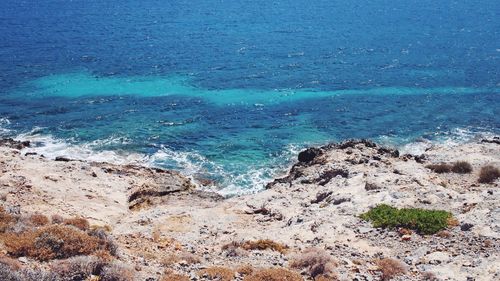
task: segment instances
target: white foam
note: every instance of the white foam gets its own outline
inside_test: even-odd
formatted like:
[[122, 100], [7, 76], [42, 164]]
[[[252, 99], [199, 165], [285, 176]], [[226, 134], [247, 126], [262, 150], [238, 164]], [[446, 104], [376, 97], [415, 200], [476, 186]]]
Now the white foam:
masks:
[[13, 131], [7, 128], [11, 123], [10, 120], [4, 117], [0, 118], [0, 137], [3, 137], [8, 135]]

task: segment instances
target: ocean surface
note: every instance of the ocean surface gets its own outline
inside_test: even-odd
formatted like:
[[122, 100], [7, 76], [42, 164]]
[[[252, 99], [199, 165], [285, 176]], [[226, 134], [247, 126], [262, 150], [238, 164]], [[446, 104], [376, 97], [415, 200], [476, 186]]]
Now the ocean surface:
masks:
[[364, 1], [352, 0], [280, 1], [258, 0], [223, 1], [181, 0], [168, 1], [156, 0], [1, 0], [0, 5], [0, 136], [32, 140], [37, 147], [31, 148], [49, 157], [64, 155], [74, 158], [121, 163], [136, 163], [179, 170], [192, 177], [213, 179], [221, 193], [234, 194], [258, 191], [271, 178], [284, 172], [299, 150], [307, 146], [354, 138], [367, 138], [411, 152], [431, 143], [452, 144], [500, 132], [500, 0], [457, 1], [446, 0]]

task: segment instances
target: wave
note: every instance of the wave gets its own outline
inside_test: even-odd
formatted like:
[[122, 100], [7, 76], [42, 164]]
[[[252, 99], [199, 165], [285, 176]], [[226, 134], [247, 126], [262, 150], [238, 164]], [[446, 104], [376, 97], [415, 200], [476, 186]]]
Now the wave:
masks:
[[[205, 186], [199, 185], [200, 188], [216, 192], [227, 197], [258, 192], [262, 190], [266, 184], [286, 171], [301, 150], [309, 144], [290, 144], [278, 154], [260, 163], [247, 164], [237, 163], [224, 164], [213, 161], [194, 151], [177, 151], [165, 146], [160, 146], [157, 151], [151, 154], [138, 153], [117, 149], [102, 149], [110, 146], [117, 147], [132, 143], [129, 139], [117, 136], [85, 143], [79, 143], [72, 139], [59, 139], [52, 136], [42, 134], [43, 128], [35, 127], [30, 132], [17, 135], [14, 139], [21, 140], [29, 140], [33, 146], [23, 149], [21, 153], [35, 152], [53, 160], [59, 156], [64, 156], [72, 159], [95, 162], [106, 162], [119, 165], [130, 164], [176, 170], [189, 177], [196, 183], [201, 179], [209, 179], [217, 183], [211, 186]], [[426, 136], [413, 139], [384, 136], [374, 140], [383, 145], [396, 147], [404, 154], [408, 153], [418, 155], [423, 153], [428, 149], [435, 146], [454, 146], [465, 143], [495, 136], [492, 132], [478, 128], [457, 128], [450, 131], [433, 133]], [[0, 124], [10, 125], [8, 119], [2, 118]]]
[[0, 137], [8, 136], [12, 131], [12, 130], [7, 128], [11, 123], [9, 119], [5, 118], [0, 118]]

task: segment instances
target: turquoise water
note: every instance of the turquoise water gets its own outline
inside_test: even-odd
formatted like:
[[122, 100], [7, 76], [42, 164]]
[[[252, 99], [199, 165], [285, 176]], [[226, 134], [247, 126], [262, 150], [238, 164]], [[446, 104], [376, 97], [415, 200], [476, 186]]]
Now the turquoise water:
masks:
[[476, 1], [470, 4], [451, 1], [405, 1], [394, 3], [387, 1], [317, 1], [306, 5], [299, 1], [168, 1], [94, 1], [73, 0], [19, 1], [6, 0], [0, 3], [0, 106], [0, 135], [35, 140], [39, 152], [51, 157], [64, 155], [76, 158], [124, 163], [132, 162], [180, 170], [188, 175], [215, 179], [218, 189], [230, 194], [258, 190], [272, 177], [284, 171], [301, 148], [349, 138], [371, 138], [390, 145], [409, 148], [414, 143], [463, 141], [482, 135], [500, 132], [499, 5], [497, 1]]

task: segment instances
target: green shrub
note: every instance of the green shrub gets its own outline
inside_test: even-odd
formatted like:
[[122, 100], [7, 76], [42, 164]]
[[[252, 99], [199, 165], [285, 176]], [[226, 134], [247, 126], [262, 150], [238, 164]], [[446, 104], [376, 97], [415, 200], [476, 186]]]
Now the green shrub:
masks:
[[412, 229], [422, 234], [433, 234], [448, 227], [453, 220], [452, 214], [446, 211], [438, 210], [429, 210], [414, 208], [408, 208], [398, 209], [385, 204], [382, 204], [359, 216], [363, 219], [372, 222], [374, 227], [392, 228], [401, 227]]

